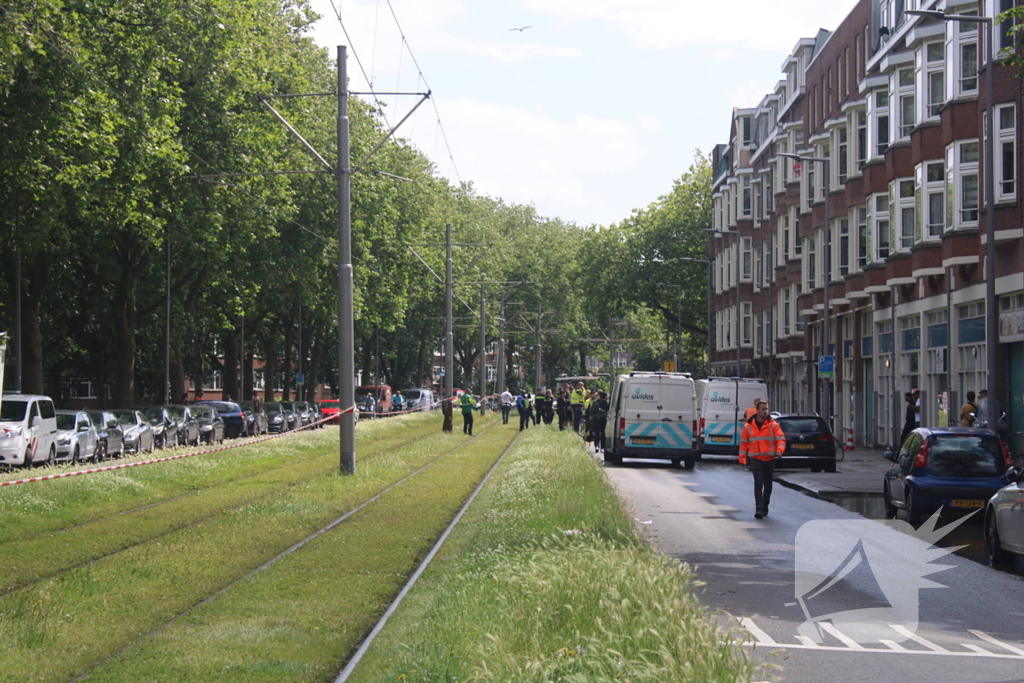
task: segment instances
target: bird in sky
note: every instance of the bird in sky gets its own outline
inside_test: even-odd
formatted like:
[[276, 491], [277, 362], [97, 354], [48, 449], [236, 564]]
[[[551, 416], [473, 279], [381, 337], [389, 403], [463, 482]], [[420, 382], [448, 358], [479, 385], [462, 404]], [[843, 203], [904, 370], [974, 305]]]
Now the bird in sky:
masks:
[[515, 31], [524, 32], [525, 30], [534, 27], [531, 25], [527, 25], [529, 26], [518, 27], [509, 29], [509, 31]]

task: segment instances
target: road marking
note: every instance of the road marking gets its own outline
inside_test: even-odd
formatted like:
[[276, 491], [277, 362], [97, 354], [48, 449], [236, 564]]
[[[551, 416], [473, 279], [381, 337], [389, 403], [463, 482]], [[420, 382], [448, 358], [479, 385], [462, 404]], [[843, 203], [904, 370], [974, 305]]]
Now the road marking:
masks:
[[801, 635], [797, 635], [796, 639], [802, 643], [802, 645], [808, 649], [822, 649], [822, 647], [810, 638], [806, 636]]
[[898, 643], [890, 640], [881, 639], [879, 642], [891, 649], [891, 650], [899, 652], [910, 652], [908, 650]]
[[912, 640], [937, 653], [949, 653], [949, 650], [929, 641], [913, 632], [901, 625], [890, 624], [891, 628], [908, 639]]
[[993, 655], [992, 652], [974, 644], [962, 643], [961, 642], [961, 646], [980, 654], [989, 655]]
[[979, 630], [969, 629], [967, 630], [977, 637], [999, 647], [1001, 647], [1020, 656], [1024, 656], [1024, 650], [1008, 644], [1001, 641]]
[[841, 641], [849, 648], [853, 650], [865, 650], [864, 646], [844, 634], [830, 622], [822, 622], [819, 624], [821, 628]]
[[761, 629], [749, 618], [742, 618], [741, 623], [757, 640], [759, 644], [772, 647], [777, 646], [777, 644], [766, 632]]

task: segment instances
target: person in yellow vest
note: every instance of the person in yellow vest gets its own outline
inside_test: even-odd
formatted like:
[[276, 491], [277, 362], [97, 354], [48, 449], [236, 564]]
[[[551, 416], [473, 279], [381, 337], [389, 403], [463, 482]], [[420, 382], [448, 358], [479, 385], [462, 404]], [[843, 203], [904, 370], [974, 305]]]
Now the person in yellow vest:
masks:
[[584, 388], [584, 384], [581, 380], [575, 389], [570, 392], [570, 398], [573, 415], [573, 430], [579, 433], [583, 418], [584, 402], [586, 398], [586, 392]]
[[477, 404], [476, 399], [467, 391], [457, 400], [461, 408], [464, 422], [464, 434], [472, 436], [473, 424], [474, 420], [473, 411]]
[[745, 423], [740, 440], [739, 461], [741, 465], [748, 465], [754, 477], [755, 519], [761, 519], [767, 515], [770, 501], [775, 460], [781, 457], [785, 450], [785, 438], [780, 426], [768, 414], [768, 402], [760, 399], [756, 405], [756, 414]]

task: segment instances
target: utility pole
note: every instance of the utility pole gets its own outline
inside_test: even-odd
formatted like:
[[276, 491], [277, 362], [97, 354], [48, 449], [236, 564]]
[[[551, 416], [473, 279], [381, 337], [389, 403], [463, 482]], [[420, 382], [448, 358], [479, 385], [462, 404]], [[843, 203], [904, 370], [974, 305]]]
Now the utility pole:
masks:
[[485, 413], [485, 400], [487, 383], [486, 378], [486, 347], [485, 349], [486, 337], [485, 302], [485, 282], [481, 281], [480, 286], [480, 392], [481, 398], [479, 412], [482, 417]]
[[537, 326], [536, 331], [536, 358], [534, 394], [541, 390], [541, 386], [542, 370], [541, 371], [542, 361], [541, 334], [542, 324], [542, 303], [538, 302]]
[[445, 284], [446, 288], [445, 295], [446, 326], [445, 347], [445, 398], [450, 400], [454, 397], [453, 374], [453, 312], [452, 308], [453, 290], [452, 251], [452, 243], [451, 222], [446, 224], [446, 256], [445, 265], [446, 275]]
[[499, 325], [498, 354], [496, 364], [496, 380], [495, 393], [500, 394], [505, 391], [505, 301], [505, 292], [501, 292], [501, 303]]
[[166, 256], [165, 279], [165, 374], [165, 378], [163, 395], [164, 405], [170, 404], [170, 323], [171, 307], [170, 296], [170, 266], [171, 262], [170, 229], [170, 224], [168, 224], [165, 230], [165, 246]]
[[338, 98], [337, 143], [337, 177], [339, 248], [338, 289], [338, 325], [340, 436], [341, 472], [355, 475], [355, 416], [354, 381], [355, 375], [354, 342], [354, 305], [350, 205], [351, 175], [350, 158], [346, 50], [346, 46], [337, 46]]
[[245, 315], [243, 310], [241, 317], [240, 352], [240, 364], [239, 387], [238, 400], [241, 401], [245, 399], [244, 393], [245, 379]]
[[[21, 236], [20, 207], [16, 215], [15, 257], [15, 308], [14, 331], [15, 363], [14, 389], [17, 394], [22, 392], [22, 362], [23, 356], [22, 333], [22, 298], [21, 247], [22, 241]], [[2, 393], [2, 387], [0, 387], [0, 393]]]

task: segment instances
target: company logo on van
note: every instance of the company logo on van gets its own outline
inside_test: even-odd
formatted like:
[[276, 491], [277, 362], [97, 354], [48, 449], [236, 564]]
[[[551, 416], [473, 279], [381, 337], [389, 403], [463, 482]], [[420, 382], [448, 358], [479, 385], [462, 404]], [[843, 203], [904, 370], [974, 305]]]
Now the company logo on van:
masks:
[[656, 399], [653, 395], [645, 393], [641, 393], [641, 391], [638, 387], [631, 397], [632, 400], [641, 400], [652, 401]]
[[714, 391], [710, 398], [710, 402], [721, 403], [731, 403], [731, 398], [728, 396], [723, 396], [719, 395], [718, 391]]

